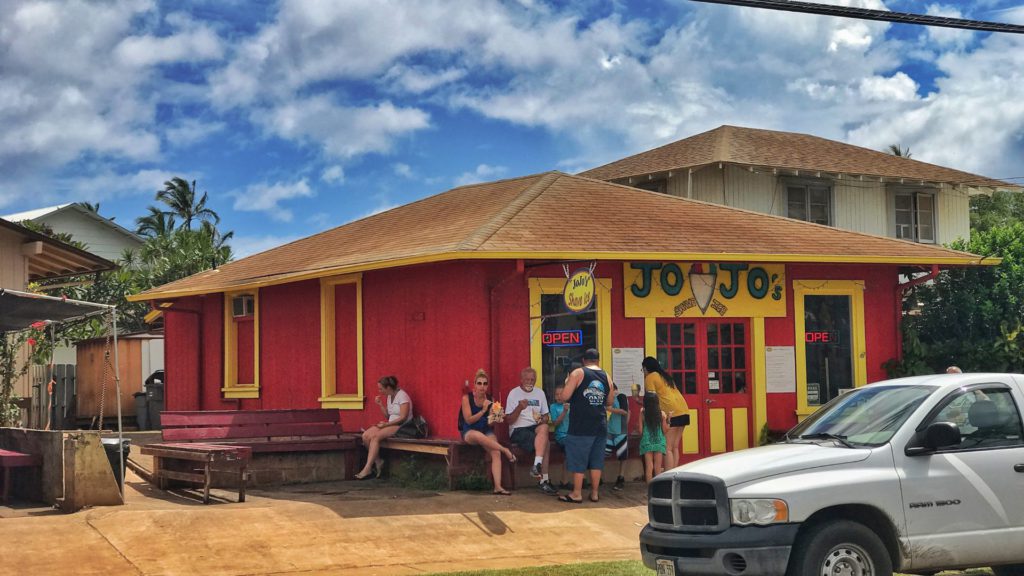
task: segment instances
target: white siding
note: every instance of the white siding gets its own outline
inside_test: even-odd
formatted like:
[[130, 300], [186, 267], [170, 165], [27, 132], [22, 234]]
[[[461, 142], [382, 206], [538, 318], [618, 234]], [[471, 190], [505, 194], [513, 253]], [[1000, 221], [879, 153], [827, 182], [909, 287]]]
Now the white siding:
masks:
[[937, 227], [936, 234], [938, 244], [948, 244], [960, 238], [969, 239], [970, 235], [970, 204], [968, 195], [966, 191], [959, 191], [944, 185], [942, 189], [937, 195]]
[[56, 232], [70, 234], [74, 240], [86, 244], [86, 249], [90, 252], [111, 261], [116, 261], [120, 258], [125, 248], [136, 249], [140, 246], [139, 242], [81, 213], [68, 209], [39, 218], [37, 221], [48, 225]]
[[888, 215], [885, 186], [880, 182], [863, 181], [851, 179], [840, 179], [833, 184], [833, 212], [835, 227], [882, 236], [888, 235]]

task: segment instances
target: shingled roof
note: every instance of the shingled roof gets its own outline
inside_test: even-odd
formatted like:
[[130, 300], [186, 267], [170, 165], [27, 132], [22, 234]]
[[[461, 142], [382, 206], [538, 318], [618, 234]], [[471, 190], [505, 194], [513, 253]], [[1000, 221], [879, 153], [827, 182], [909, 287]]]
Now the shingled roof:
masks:
[[806, 134], [766, 130], [723, 125], [718, 128], [641, 153], [580, 173], [580, 176], [609, 181], [641, 176], [696, 168], [719, 163], [814, 173], [818, 172], [890, 179], [903, 179], [952, 184], [962, 184], [974, 187], [1015, 188], [1020, 186], [969, 173]]
[[982, 263], [979, 256], [935, 246], [874, 236], [662, 194], [558, 172], [550, 172], [518, 178], [460, 187], [296, 241], [133, 296], [131, 300], [146, 300], [235, 290], [346, 273], [443, 260], [476, 259], [662, 259], [724, 261], [933, 264], [966, 265]]

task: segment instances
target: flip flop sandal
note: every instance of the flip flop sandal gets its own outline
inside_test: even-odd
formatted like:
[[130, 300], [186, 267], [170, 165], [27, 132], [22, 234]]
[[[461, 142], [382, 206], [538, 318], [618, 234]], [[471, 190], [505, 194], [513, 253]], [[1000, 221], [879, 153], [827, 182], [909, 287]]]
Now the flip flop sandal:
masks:
[[568, 495], [562, 495], [557, 498], [561, 502], [576, 504], [582, 504], [583, 500], [576, 500], [572, 498]]
[[511, 496], [511, 492], [507, 490], [502, 490], [500, 491], [493, 491], [493, 495]]
[[589, 498], [590, 501], [596, 503], [600, 501], [599, 497], [595, 497], [591, 495]]

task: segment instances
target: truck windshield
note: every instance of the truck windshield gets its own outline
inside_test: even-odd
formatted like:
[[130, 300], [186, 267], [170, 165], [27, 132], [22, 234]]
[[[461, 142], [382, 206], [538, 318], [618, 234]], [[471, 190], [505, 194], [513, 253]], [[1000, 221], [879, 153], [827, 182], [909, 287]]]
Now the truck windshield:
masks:
[[835, 440], [840, 444], [852, 447], [878, 446], [886, 443], [927, 396], [934, 392], [935, 388], [922, 386], [878, 386], [858, 389], [836, 397], [787, 433], [785, 441], [816, 440]]

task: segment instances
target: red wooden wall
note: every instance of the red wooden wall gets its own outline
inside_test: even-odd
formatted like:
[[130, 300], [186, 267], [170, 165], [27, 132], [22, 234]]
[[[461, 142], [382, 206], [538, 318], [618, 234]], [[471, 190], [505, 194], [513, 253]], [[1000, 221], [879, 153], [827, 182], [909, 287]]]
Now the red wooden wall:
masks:
[[[456, 414], [464, 385], [481, 366], [491, 372], [492, 391], [504, 401], [509, 390], [517, 384], [520, 370], [530, 362], [529, 294], [527, 277], [565, 277], [560, 264], [519, 269], [514, 261], [486, 262], [467, 261], [424, 265], [363, 273], [363, 348], [365, 405], [362, 411], [343, 411], [345, 429], [356, 431], [383, 418], [375, 404], [376, 382], [381, 376], [393, 374], [412, 397], [416, 412], [426, 416], [435, 435], [457, 437]], [[222, 295], [180, 299], [174, 308], [201, 310], [202, 315], [170, 311], [166, 318], [167, 410], [306, 408], [319, 407], [320, 385], [320, 285], [317, 279], [260, 289], [260, 399], [222, 401], [223, 359]], [[886, 378], [881, 364], [895, 355], [896, 341], [894, 294], [897, 268], [887, 265], [789, 265], [789, 279], [845, 279], [865, 281], [866, 358], [869, 382]], [[339, 393], [349, 393], [356, 360], [344, 351], [354, 348], [355, 285], [339, 285], [335, 291], [337, 339], [337, 377]], [[599, 263], [594, 274], [612, 281], [612, 347], [643, 347], [644, 320], [624, 317], [622, 263]], [[772, 430], [783, 430], [795, 424], [796, 394], [769, 394], [768, 421]], [[788, 317], [765, 319], [767, 346], [794, 345], [793, 302], [789, 297]], [[200, 340], [204, 370], [200, 381]], [[204, 331], [199, 338], [200, 317]]]

